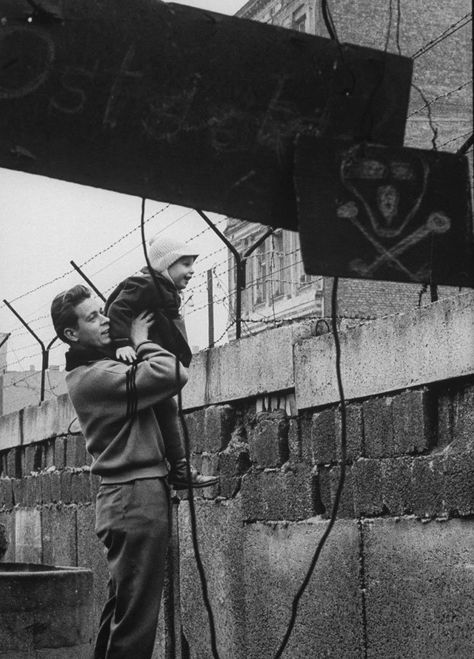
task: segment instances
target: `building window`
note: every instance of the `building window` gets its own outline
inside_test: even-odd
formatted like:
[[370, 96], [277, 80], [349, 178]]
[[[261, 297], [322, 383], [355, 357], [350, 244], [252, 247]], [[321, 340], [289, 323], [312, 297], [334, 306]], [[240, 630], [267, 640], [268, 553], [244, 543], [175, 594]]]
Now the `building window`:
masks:
[[307, 32], [307, 18], [305, 8], [303, 5], [299, 9], [293, 12], [292, 23], [292, 29], [301, 32]]
[[255, 252], [254, 265], [255, 286], [254, 287], [254, 304], [257, 305], [266, 303], [267, 289], [267, 267], [265, 246], [262, 243]]
[[272, 292], [273, 296], [283, 296], [285, 293], [285, 273], [287, 269], [285, 261], [284, 238], [283, 232], [281, 230], [274, 233], [271, 237], [270, 273], [270, 276], [272, 284]]

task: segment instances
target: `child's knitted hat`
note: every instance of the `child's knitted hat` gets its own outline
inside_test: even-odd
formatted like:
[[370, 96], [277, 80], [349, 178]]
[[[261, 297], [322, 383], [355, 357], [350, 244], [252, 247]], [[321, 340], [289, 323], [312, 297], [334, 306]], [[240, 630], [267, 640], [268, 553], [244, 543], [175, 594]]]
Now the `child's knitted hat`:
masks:
[[179, 259], [184, 256], [192, 256], [196, 259], [197, 253], [193, 252], [189, 245], [174, 238], [170, 237], [166, 238], [158, 237], [151, 239], [148, 255], [152, 268], [158, 272], [163, 272]]

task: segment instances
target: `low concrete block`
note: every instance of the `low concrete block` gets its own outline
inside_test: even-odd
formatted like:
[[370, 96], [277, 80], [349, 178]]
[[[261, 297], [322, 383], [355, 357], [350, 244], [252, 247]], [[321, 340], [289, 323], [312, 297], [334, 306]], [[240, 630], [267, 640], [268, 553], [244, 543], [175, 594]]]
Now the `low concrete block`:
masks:
[[40, 504], [42, 499], [41, 482], [36, 473], [23, 479], [25, 482], [25, 502], [26, 506], [31, 507]]
[[378, 460], [361, 458], [354, 463], [353, 468], [354, 500], [355, 514], [358, 516], [365, 516], [370, 517], [382, 514], [383, 510], [383, 501], [382, 486], [383, 482], [382, 469], [382, 461]]
[[16, 447], [10, 449], [7, 453], [5, 461], [6, 471], [6, 475], [12, 478], [18, 478], [21, 474], [21, 462], [20, 455], [21, 447]]
[[313, 463], [318, 465], [329, 464], [336, 461], [336, 429], [335, 410], [333, 407], [313, 414], [311, 425], [311, 455]]
[[0, 508], [11, 509], [13, 506], [13, 491], [12, 478], [4, 477], [0, 479]]
[[290, 418], [288, 428], [288, 441], [289, 461], [292, 463], [296, 463], [301, 462], [303, 458], [302, 453], [302, 436], [300, 420], [297, 418]]
[[205, 425], [205, 431], [203, 439], [203, 450], [210, 452], [217, 452], [225, 449], [230, 441], [235, 419], [235, 411], [233, 407], [229, 405], [213, 405], [205, 409], [204, 419]]
[[54, 465], [58, 469], [63, 469], [66, 465], [66, 436], [60, 436], [55, 438], [54, 443]]
[[423, 517], [429, 517], [438, 515], [444, 512], [444, 460], [442, 455], [422, 456], [414, 458], [412, 468], [412, 481], [411, 486], [413, 505], [413, 513], [418, 516]]
[[369, 458], [381, 458], [391, 456], [396, 454], [394, 443], [394, 430], [392, 410], [393, 397], [372, 398], [363, 402], [364, 436], [365, 456]]
[[[354, 403], [346, 403], [346, 452], [347, 460], [354, 461], [363, 455], [363, 434], [362, 405]], [[337, 460], [341, 461], [342, 457], [341, 445], [342, 439], [341, 428], [342, 420], [340, 406], [335, 411], [335, 428], [336, 450]]]
[[228, 498], [234, 497], [240, 489], [241, 485], [242, 476], [250, 469], [251, 463], [249, 455], [249, 447], [247, 443], [241, 440], [240, 436], [235, 435], [225, 450], [220, 453], [218, 467], [220, 478], [220, 492], [221, 496]]
[[8, 511], [0, 511], [0, 522], [5, 528], [5, 532], [7, 545], [6, 552], [3, 557], [3, 562], [15, 562], [15, 510]]
[[[318, 467], [317, 472], [317, 481], [319, 489], [319, 498], [324, 508], [326, 518], [331, 516], [340, 480], [340, 466], [330, 468], [326, 467]], [[354, 500], [352, 467], [346, 464], [344, 483], [341, 496], [339, 502], [337, 516], [339, 518], [354, 518]]]
[[65, 504], [73, 502], [72, 493], [72, 472], [68, 470], [64, 470], [60, 472], [60, 486], [61, 488], [60, 501]]
[[288, 419], [284, 410], [277, 410], [270, 412], [262, 412], [257, 415], [256, 423], [253, 429], [249, 431], [248, 436], [250, 459], [257, 465], [270, 468], [280, 466], [286, 462], [289, 456], [288, 441]]
[[408, 514], [412, 514], [414, 509], [413, 474], [413, 458], [409, 457], [397, 457], [399, 458], [388, 459], [380, 461], [381, 471], [382, 495], [383, 511], [388, 513], [393, 516]]
[[[209, 596], [215, 619], [219, 656], [237, 659], [247, 659], [248, 655], [245, 632], [245, 600], [243, 579], [244, 571], [242, 518], [239, 499], [230, 501], [212, 502], [196, 501], [197, 531], [201, 556], [207, 580]], [[210, 643], [207, 613], [202, 601], [201, 587], [194, 554], [190, 527], [189, 508], [187, 502], [181, 502], [178, 512], [180, 558], [180, 572], [181, 612], [184, 633], [190, 647], [190, 657], [210, 657]]]
[[314, 513], [312, 485], [313, 476], [310, 466], [299, 464], [293, 469], [287, 471], [279, 470], [257, 471], [253, 469], [242, 478], [241, 496], [242, 500], [242, 510], [245, 521], [268, 520], [297, 520], [312, 517]]
[[76, 506], [43, 506], [41, 510], [43, 555], [43, 563], [58, 566], [73, 566], [77, 565], [77, 552], [76, 541], [77, 525]]
[[441, 446], [448, 446], [452, 441], [464, 442], [469, 441], [472, 435], [472, 429], [474, 425], [474, 386], [456, 382], [445, 385], [443, 392], [439, 395], [438, 412], [438, 441]]
[[463, 450], [454, 443], [445, 450], [443, 467], [444, 471], [443, 478], [443, 484], [444, 506], [447, 513], [456, 515], [469, 516], [474, 514], [474, 440], [467, 442]]
[[[216, 454], [203, 453], [201, 463], [201, 473], [206, 476], [213, 476], [218, 474], [219, 456]], [[201, 490], [202, 496], [206, 499], [214, 499], [219, 493], [220, 487], [219, 483], [213, 486], [204, 488]]]
[[77, 472], [73, 472], [71, 478], [71, 500], [75, 503], [87, 503], [91, 502], [90, 473], [87, 471], [79, 471]]
[[15, 512], [15, 562], [25, 562], [40, 563], [42, 559], [41, 517], [40, 509], [32, 509], [18, 508]]
[[431, 398], [429, 391], [425, 389], [420, 389], [401, 393], [394, 397], [392, 410], [394, 430], [394, 444], [398, 454], [407, 454], [420, 453], [429, 449], [434, 443], [436, 430], [435, 425], [434, 402]]
[[26, 506], [26, 479], [22, 478], [12, 479], [13, 495], [14, 505], [21, 506]]
[[18, 412], [14, 412], [0, 416], [0, 450], [4, 450], [18, 446], [22, 443], [22, 414]]
[[22, 476], [29, 476], [30, 474], [38, 469], [41, 462], [42, 449], [41, 444], [36, 443], [25, 446], [22, 450], [21, 460], [22, 466]]
[[[285, 633], [290, 619], [292, 601], [306, 574], [318, 542], [327, 527], [327, 521], [314, 519], [296, 523], [279, 523], [273, 524], [257, 523], [245, 526], [244, 535], [246, 625], [248, 642], [247, 659], [257, 659], [274, 656]], [[362, 613], [362, 601], [359, 589], [359, 537], [357, 523], [353, 521], [338, 521], [334, 526], [299, 605], [296, 623], [283, 657], [331, 657], [335, 659], [361, 659], [364, 655]]]
[[65, 450], [65, 462], [67, 467], [83, 467], [86, 463], [86, 455], [85, 440], [82, 434], [80, 435], [69, 435], [66, 437]]
[[187, 426], [190, 443], [190, 448], [191, 452], [203, 452], [205, 443], [204, 441], [205, 431], [205, 409], [201, 409], [185, 414], [184, 418]]
[[93, 572], [94, 578], [93, 582], [94, 590], [94, 620], [93, 629], [91, 630], [92, 636], [95, 636], [101, 612], [106, 601], [107, 594], [108, 571], [104, 547], [95, 534], [95, 506], [90, 504], [86, 504], [77, 506], [76, 514], [77, 518], [77, 566], [90, 568]]
[[424, 657], [443, 659], [447, 657], [471, 657], [474, 645], [474, 627], [472, 623], [474, 615], [474, 525], [472, 521], [455, 519], [444, 522], [423, 523], [414, 519], [403, 519], [396, 522], [390, 518], [363, 522], [367, 634], [367, 657], [377, 659], [384, 657], [403, 657], [409, 659]]

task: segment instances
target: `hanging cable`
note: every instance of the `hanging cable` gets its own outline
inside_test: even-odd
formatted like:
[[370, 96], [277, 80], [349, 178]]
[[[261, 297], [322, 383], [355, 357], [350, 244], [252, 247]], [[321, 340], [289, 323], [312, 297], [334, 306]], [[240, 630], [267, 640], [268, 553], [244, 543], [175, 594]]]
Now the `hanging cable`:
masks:
[[[197, 535], [197, 528], [196, 515], [194, 501], [194, 496], [191, 485], [190, 448], [189, 434], [183, 412], [181, 390], [178, 386], [179, 380], [179, 360], [176, 355], [176, 382], [178, 390], [178, 409], [185, 442], [186, 463], [188, 486], [188, 500], [190, 515], [192, 540], [195, 557], [201, 584], [204, 603], [208, 614], [211, 639], [211, 648], [214, 659], [219, 659], [216, 641], [216, 632], [213, 612], [209, 599], [207, 581], [199, 549], [199, 545]], [[146, 244], [144, 215], [146, 199], [142, 197], [141, 210], [141, 223], [140, 221], [142, 243], [145, 259], [152, 279], [157, 290], [159, 290], [159, 285], [150, 261]]]
[[345, 480], [347, 451], [346, 410], [346, 404], [344, 395], [341, 371], [341, 350], [337, 325], [337, 301], [338, 277], [334, 277], [333, 283], [331, 301], [331, 324], [336, 354], [336, 373], [340, 403], [341, 423], [341, 448], [340, 475], [329, 522], [317, 546], [305, 577], [293, 600], [291, 617], [286, 632], [279, 648], [274, 659], [281, 657], [291, 635], [296, 619], [299, 602], [308, 585], [323, 548], [330, 534], [335, 523]]

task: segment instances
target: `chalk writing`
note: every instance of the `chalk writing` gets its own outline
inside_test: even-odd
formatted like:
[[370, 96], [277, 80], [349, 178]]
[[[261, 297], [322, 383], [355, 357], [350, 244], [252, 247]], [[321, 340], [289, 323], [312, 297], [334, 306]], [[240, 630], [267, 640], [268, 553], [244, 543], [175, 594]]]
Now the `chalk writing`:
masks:
[[37, 90], [47, 79], [55, 58], [55, 47], [52, 39], [48, 33], [33, 27], [22, 26], [0, 27], [0, 99], [16, 99], [24, 97]]

